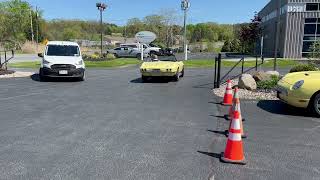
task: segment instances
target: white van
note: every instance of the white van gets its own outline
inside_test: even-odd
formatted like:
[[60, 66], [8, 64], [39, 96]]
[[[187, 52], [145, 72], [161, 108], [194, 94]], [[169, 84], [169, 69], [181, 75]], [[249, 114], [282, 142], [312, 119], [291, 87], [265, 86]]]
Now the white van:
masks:
[[151, 46], [146, 44], [132, 43], [128, 43], [124, 44], [120, 44], [120, 47], [129, 47], [133, 48], [137, 50], [140, 50], [141, 46], [142, 44], [143, 46], [145, 54], [146, 53], [151, 55], [154, 54], [159, 54], [161, 50], [161, 48], [157, 47], [151, 47]]
[[40, 81], [44, 81], [48, 77], [58, 78], [61, 77], [70, 77], [79, 79], [81, 81], [85, 81], [85, 65], [81, 53], [79, 45], [77, 43], [65, 41], [49, 41], [46, 46], [44, 54], [43, 52], [37, 55], [42, 58], [41, 65], [39, 72]]

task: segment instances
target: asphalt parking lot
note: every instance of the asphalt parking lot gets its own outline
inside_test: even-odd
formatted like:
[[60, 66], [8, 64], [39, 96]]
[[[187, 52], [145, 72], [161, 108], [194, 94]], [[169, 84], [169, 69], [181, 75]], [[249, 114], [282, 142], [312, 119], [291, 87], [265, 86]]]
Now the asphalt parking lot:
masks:
[[227, 112], [227, 108], [217, 105], [218, 99], [211, 94], [213, 71], [209, 69], [186, 69], [186, 76], [179, 82], [164, 82], [142, 83], [136, 68], [130, 68], [103, 70], [88, 70], [87, 82], [38, 82], [37, 78], [5, 79], [0, 80], [0, 100], [3, 104], [0, 109], [0, 179], [111, 179], [115, 180], [130, 179], [164, 180], [183, 179], [187, 180], [204, 179], [239, 179], [320, 179], [320, 139], [320, 119], [313, 117], [304, 117], [307, 112], [288, 107], [277, 101], [242, 101], [242, 113], [247, 120], [243, 124], [248, 136], [244, 141], [245, 153], [248, 163], [244, 166], [219, 163], [219, 154], [225, 149], [226, 137], [218, 132], [226, 130], [228, 123], [222, 116]]

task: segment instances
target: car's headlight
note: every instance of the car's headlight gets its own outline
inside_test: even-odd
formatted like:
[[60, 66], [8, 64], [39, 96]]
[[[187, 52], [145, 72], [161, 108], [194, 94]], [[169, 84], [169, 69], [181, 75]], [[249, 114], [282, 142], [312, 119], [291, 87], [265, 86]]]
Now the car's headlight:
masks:
[[292, 89], [295, 90], [296, 90], [302, 87], [304, 83], [304, 80], [301, 80], [297, 82], [293, 85]]
[[83, 65], [83, 60], [80, 60], [80, 61], [75, 64], [77, 65]]
[[50, 62], [45, 60], [44, 58], [43, 60], [43, 64], [48, 65], [46, 64], [50, 64]]

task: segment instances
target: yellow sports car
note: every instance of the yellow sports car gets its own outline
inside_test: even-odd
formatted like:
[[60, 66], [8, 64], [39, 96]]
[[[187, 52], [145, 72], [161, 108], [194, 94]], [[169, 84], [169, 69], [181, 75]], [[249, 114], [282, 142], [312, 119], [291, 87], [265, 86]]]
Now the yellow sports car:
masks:
[[277, 90], [279, 99], [290, 105], [297, 107], [304, 108], [309, 108], [319, 115], [320, 115], [320, 71], [309, 71], [305, 72], [290, 73], [288, 74], [278, 82]]
[[148, 62], [144, 62], [140, 67], [140, 71], [142, 75], [142, 80], [146, 82], [149, 78], [156, 77], [172, 77], [175, 81], [179, 81], [180, 77], [184, 77], [184, 64], [182, 61], [178, 61], [174, 55], [170, 55], [172, 56], [160, 56], [152, 58], [152, 60]]

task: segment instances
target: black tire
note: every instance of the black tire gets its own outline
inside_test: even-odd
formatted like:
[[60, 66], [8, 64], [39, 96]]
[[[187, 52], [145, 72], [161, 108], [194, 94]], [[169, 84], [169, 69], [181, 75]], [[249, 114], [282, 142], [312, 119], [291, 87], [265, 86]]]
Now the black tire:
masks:
[[149, 53], [151, 57], [153, 55], [157, 55], [159, 54], [155, 51], [152, 51]]
[[119, 57], [115, 52], [114, 54], [115, 58], [119, 58]]
[[150, 77], [144, 76], [141, 77], [142, 81], [143, 82], [147, 82], [149, 78]]
[[43, 72], [41, 68], [39, 71], [39, 81], [42, 82], [46, 82], [47, 80], [47, 79], [43, 74]]
[[320, 93], [318, 94], [314, 97], [312, 102], [310, 103], [312, 103], [311, 106], [312, 109], [315, 114], [320, 117]]
[[178, 82], [180, 79], [180, 75], [179, 70], [178, 68], [177, 73], [173, 78], [175, 82]]
[[137, 59], [141, 60], [141, 53], [138, 53], [136, 56]]
[[85, 76], [86, 78], [85, 71], [79, 79], [79, 81], [85, 81]]
[[181, 73], [181, 77], [184, 77], [185, 72], [184, 67]]

